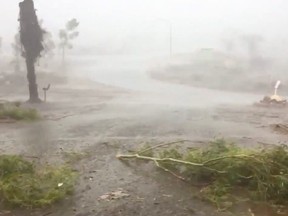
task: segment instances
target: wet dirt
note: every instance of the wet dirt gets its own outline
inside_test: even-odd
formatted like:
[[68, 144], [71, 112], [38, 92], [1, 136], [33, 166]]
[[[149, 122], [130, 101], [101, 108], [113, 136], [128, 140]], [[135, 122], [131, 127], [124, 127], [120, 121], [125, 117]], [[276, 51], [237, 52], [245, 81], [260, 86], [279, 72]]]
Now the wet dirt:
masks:
[[[148, 142], [154, 145], [164, 142], [169, 142], [177, 140], [190, 140], [189, 145], [194, 146], [200, 145], [216, 137], [224, 137], [235, 142], [244, 147], [287, 144], [287, 135], [273, 130], [271, 125], [280, 124], [288, 124], [287, 109], [268, 109], [251, 105], [257, 100], [261, 98], [256, 95], [234, 94], [227, 92], [192, 88], [185, 86], [149, 81], [142, 71], [140, 76], [133, 74], [133, 68], [118, 74], [115, 79], [115, 72], [108, 73], [105, 68], [101, 68], [101, 73], [106, 74], [102, 80], [105, 84], [75, 80], [70, 85], [52, 86], [48, 93], [48, 102], [36, 105], [26, 105], [37, 109], [43, 117], [42, 121], [31, 123], [0, 123], [0, 152], [40, 158], [40, 162], [58, 163], [63, 161], [62, 152], [89, 152], [89, 157], [77, 162], [76, 167], [80, 174], [79, 181], [74, 195], [53, 208], [31, 212], [15, 211], [8, 213], [3, 211], [1, 215], [26, 216], [30, 215], [41, 216], [90, 216], [132, 216], [139, 215], [176, 216], [196, 215], [194, 216], [232, 215], [228, 213], [219, 212], [212, 206], [196, 198], [196, 192], [194, 188], [169, 175], [158, 170], [151, 164], [124, 163], [116, 159], [117, 152], [125, 153], [130, 150], [139, 149], [143, 144]], [[0, 86], [1, 99], [26, 101], [27, 89], [12, 88]], [[102, 195], [121, 189], [130, 196], [110, 201], [98, 200]], [[251, 215], [246, 207], [235, 215]], [[254, 216], [270, 215], [264, 212], [257, 212]], [[125, 65], [121, 61], [115, 66]], [[113, 85], [107, 85], [110, 79]], [[103, 63], [103, 67], [110, 64]]]
[[[132, 149], [137, 149], [147, 142], [154, 144], [185, 139], [191, 140], [190, 145], [199, 145], [199, 141], [205, 142], [216, 137], [224, 137], [244, 147], [251, 147], [257, 145], [268, 145], [287, 144], [287, 134], [278, 133], [271, 129], [271, 125], [288, 123], [287, 109], [268, 109], [256, 107], [249, 105], [242, 106], [236, 105], [192, 106], [185, 106], [184, 103], [178, 104], [173, 101], [169, 104], [167, 94], [164, 103], [162, 95], [127, 90], [91, 82], [90, 85], [71, 87], [63, 86], [52, 89], [48, 96], [48, 102], [32, 106], [38, 110], [43, 117], [42, 121], [31, 123], [22, 122], [10, 124], [0, 123], [0, 141], [1, 153], [19, 154], [41, 158], [41, 162], [59, 163], [62, 159], [61, 152], [65, 151], [82, 152], [89, 152], [89, 156], [76, 164], [76, 168], [79, 172], [80, 176], [75, 193], [72, 197], [50, 209], [30, 212], [16, 211], [10, 213], [4, 212], [0, 215], [78, 216], [94, 215], [105, 216], [166, 215], [186, 216], [191, 215], [200, 216], [229, 215], [229, 213], [218, 212], [214, 207], [194, 197], [195, 189], [171, 176], [156, 169], [152, 164], [124, 163], [116, 159], [116, 154], [120, 152], [124, 153]], [[122, 188], [129, 196], [117, 200], [107, 201], [99, 199], [102, 195]], [[18, 93], [16, 98], [7, 96], [5, 99], [17, 99], [24, 100], [27, 95]], [[251, 215], [246, 207], [235, 215]], [[255, 215], [270, 215], [264, 212]]]
[[286, 135], [288, 135], [288, 125], [286, 124], [272, 124], [271, 126], [272, 130], [274, 130], [276, 132]]

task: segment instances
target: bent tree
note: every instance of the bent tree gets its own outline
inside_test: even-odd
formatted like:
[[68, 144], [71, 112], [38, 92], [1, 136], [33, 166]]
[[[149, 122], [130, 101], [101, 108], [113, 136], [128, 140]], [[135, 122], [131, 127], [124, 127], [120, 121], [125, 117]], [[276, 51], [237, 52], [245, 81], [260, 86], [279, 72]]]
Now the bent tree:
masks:
[[79, 36], [79, 32], [77, 30], [79, 24], [78, 20], [74, 18], [67, 22], [65, 28], [60, 30], [59, 33], [60, 42], [59, 47], [62, 51], [62, 66], [65, 66], [65, 61], [66, 49], [72, 49], [73, 47], [72, 43], [70, 42]]
[[20, 23], [20, 37], [21, 43], [24, 49], [23, 52], [23, 56], [26, 60], [27, 72], [27, 77], [29, 84], [29, 102], [35, 103], [40, 101], [38, 93], [38, 89], [36, 81], [35, 66], [36, 59], [40, 57], [40, 52], [44, 49], [42, 44], [43, 38], [43, 31], [40, 26], [38, 22], [37, 16], [35, 11], [34, 4], [33, 0], [24, 0], [19, 3], [20, 11], [19, 21]]
[[21, 68], [20, 64], [20, 60], [22, 49], [21, 41], [20, 40], [20, 36], [19, 31], [14, 37], [14, 41], [11, 45], [13, 51], [13, 55], [14, 55], [13, 59], [11, 63], [13, 64], [14, 68], [14, 70], [15, 74], [20, 72]]

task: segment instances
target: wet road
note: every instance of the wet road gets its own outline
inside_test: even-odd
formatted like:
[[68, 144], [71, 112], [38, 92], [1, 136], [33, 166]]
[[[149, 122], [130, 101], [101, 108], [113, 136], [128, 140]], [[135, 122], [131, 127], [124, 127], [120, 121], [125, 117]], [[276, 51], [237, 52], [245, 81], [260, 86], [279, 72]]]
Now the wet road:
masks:
[[178, 106], [193, 107], [197, 107], [221, 105], [225, 104], [230, 105], [247, 105], [259, 100], [260, 96], [258, 95], [234, 93], [207, 89], [195, 88], [178, 84], [172, 84], [150, 79], [148, 71], [154, 66], [155, 62], [161, 61], [161, 57], [131, 56], [98, 56], [93, 57], [82, 57], [77, 59], [71, 67], [74, 75], [79, 76], [85, 76], [95, 81], [144, 93], [137, 103], [145, 102], [150, 104], [169, 105], [177, 104]]

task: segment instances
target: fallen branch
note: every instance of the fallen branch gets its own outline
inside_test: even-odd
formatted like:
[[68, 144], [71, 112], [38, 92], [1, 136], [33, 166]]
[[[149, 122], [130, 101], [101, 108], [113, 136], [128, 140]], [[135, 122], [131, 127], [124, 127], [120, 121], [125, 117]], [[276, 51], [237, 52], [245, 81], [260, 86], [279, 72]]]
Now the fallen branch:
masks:
[[124, 159], [136, 159], [152, 161], [157, 165], [157, 163], [162, 162], [172, 162], [184, 165], [199, 167], [203, 167], [204, 169], [208, 169], [208, 170], [216, 172], [220, 174], [225, 174], [226, 172], [227, 171], [222, 171], [211, 168], [207, 166], [205, 166], [205, 163], [195, 163], [187, 161], [170, 158], [158, 158], [154, 157], [142, 156], [138, 154], [128, 155], [122, 155], [120, 154], [116, 156], [116, 157], [121, 160]]
[[166, 146], [173, 145], [181, 143], [187, 142], [190, 140], [179, 140], [181, 141], [177, 141], [168, 143], [161, 144], [151, 147], [150, 147], [139, 152], [138, 153], [139, 155], [143, 155], [142, 154], [147, 152], [148, 151], [156, 149], [162, 147]]
[[186, 182], [186, 179], [184, 177], [180, 176], [168, 169], [160, 165], [159, 162], [155, 161], [154, 161], [157, 167], [165, 171], [166, 172], [170, 173], [170, 174], [179, 179]]
[[[157, 167], [183, 181], [191, 183], [198, 182], [210, 182], [201, 186], [201, 195], [204, 199], [209, 200], [220, 208], [231, 202], [229, 198], [234, 189], [243, 188], [245, 191], [250, 192], [260, 201], [275, 203], [288, 204], [288, 200], [287, 196], [288, 190], [288, 149], [286, 145], [276, 146], [270, 148], [260, 149], [260, 151], [242, 149], [222, 139], [211, 142], [206, 148], [196, 148], [190, 149], [186, 152], [181, 150], [181, 152], [174, 148], [168, 149], [159, 152], [157, 148], [188, 141], [190, 140], [184, 140], [168, 143], [162, 143], [153, 147], [149, 147], [137, 153], [120, 154], [116, 156], [120, 160], [124, 160], [135, 159], [154, 162]], [[157, 149], [157, 154], [151, 150]], [[250, 198], [250, 193], [246, 195]]]
[[203, 165], [206, 166], [214, 162], [216, 162], [220, 160], [229, 159], [251, 159], [258, 162], [259, 163], [263, 163], [263, 162], [259, 160], [254, 157], [242, 154], [243, 155], [237, 155], [225, 156], [217, 158], [212, 159], [204, 162]]
[[132, 159], [134, 158], [143, 160], [147, 160], [161, 162], [168, 162], [168, 161], [182, 164], [201, 167], [204, 165], [199, 163], [194, 163], [186, 161], [170, 158], [158, 158], [152, 157], [142, 156], [138, 154], [130, 155], [122, 155], [120, 154], [116, 156], [116, 157], [121, 160], [122, 159]]

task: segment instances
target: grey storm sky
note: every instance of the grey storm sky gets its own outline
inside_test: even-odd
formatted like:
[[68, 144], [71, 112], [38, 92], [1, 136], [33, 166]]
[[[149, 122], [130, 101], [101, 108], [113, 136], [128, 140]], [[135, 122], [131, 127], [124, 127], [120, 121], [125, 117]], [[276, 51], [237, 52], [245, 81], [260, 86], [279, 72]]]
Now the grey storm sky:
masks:
[[[211, 47], [216, 46], [225, 35], [234, 32], [262, 34], [269, 42], [277, 45], [277, 40], [280, 44], [287, 43], [288, 33], [287, 29], [288, 25], [288, 0], [80, 0], [34, 0], [38, 18], [44, 20], [44, 26], [55, 35], [58, 31], [64, 25], [66, 21], [74, 17], [80, 21], [80, 26], [79, 30], [81, 35], [77, 42], [84, 46], [95, 46], [99, 43], [118, 46], [127, 43], [132, 40], [142, 42], [146, 38], [149, 42], [154, 41], [155, 44], [167, 41], [167, 34], [169, 33], [168, 22], [163, 21], [163, 19], [168, 20], [172, 23], [173, 29], [173, 37], [175, 45], [181, 50], [188, 46], [192, 48], [204, 46]], [[10, 41], [17, 30], [18, 26], [18, 0], [0, 0], [0, 35], [6, 41]]]

